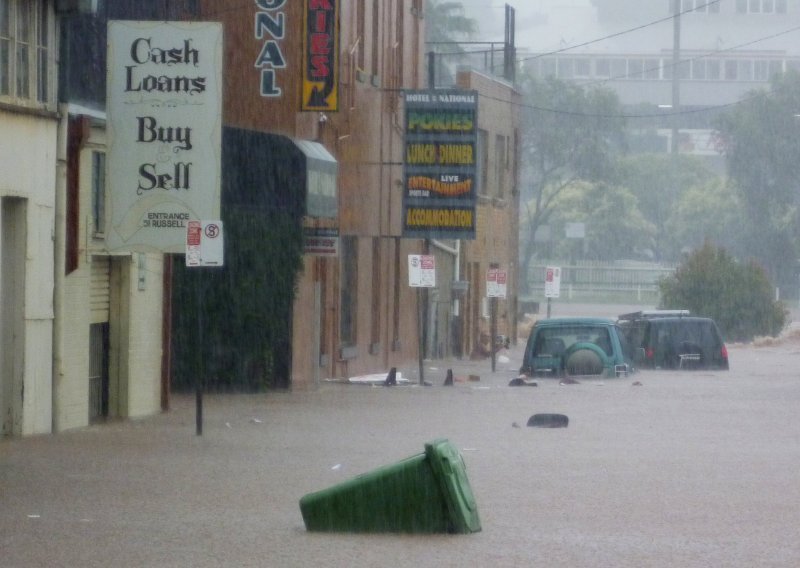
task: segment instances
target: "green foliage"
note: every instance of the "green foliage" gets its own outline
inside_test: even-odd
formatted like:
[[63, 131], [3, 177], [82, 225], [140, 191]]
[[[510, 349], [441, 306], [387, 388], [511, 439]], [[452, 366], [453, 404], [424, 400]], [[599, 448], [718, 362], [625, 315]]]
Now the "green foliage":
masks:
[[[455, 42], [473, 38], [478, 30], [478, 24], [476, 20], [465, 16], [465, 10], [462, 3], [456, 1], [426, 0], [424, 13], [425, 19], [425, 33], [427, 42]], [[459, 49], [456, 45], [447, 50]]]
[[586, 226], [585, 248], [580, 252], [575, 251], [584, 243], [564, 238], [556, 239], [551, 254], [565, 258], [572, 256], [609, 261], [621, 258], [635, 258], [641, 255], [643, 249], [649, 247], [654, 233], [654, 228], [639, 211], [635, 196], [625, 188], [610, 184], [581, 182], [568, 187], [556, 200], [554, 213], [549, 221], [555, 235], [564, 236], [566, 223], [583, 222]]
[[739, 104], [718, 118], [715, 125], [727, 160], [729, 175], [741, 195], [746, 218], [741, 228], [748, 246], [747, 253], [759, 259], [772, 277], [782, 287], [794, 283], [796, 264], [785, 259], [797, 259], [799, 215], [797, 204], [797, 181], [800, 177], [800, 140], [797, 114], [800, 107], [800, 73], [792, 71], [774, 78], [769, 90], [754, 91]]
[[[621, 159], [618, 165], [616, 182], [628, 188], [636, 198], [640, 210], [648, 222], [652, 224], [654, 231], [651, 247], [656, 260], [672, 260], [677, 259], [682, 249], [693, 244], [677, 237], [673, 232], [676, 217], [680, 215], [678, 208], [687, 192], [710, 183], [718, 177], [697, 157], [682, 155], [658, 154], [638, 154]], [[695, 246], [701, 245], [705, 239], [701, 239]]]
[[[522, 109], [521, 194], [525, 205], [521, 225], [526, 231], [520, 236], [521, 270], [525, 275], [537, 250], [534, 236], [539, 227], [548, 224], [557, 206], [558, 195], [580, 180], [596, 182], [612, 177], [614, 159], [624, 140], [624, 122], [619, 102], [615, 94], [607, 89], [587, 89], [552, 78], [542, 80], [531, 76], [521, 77], [521, 88], [527, 105]], [[523, 278], [521, 282], [524, 291], [528, 279]]]
[[661, 309], [689, 309], [694, 314], [713, 318], [717, 323], [727, 341], [750, 341], [756, 336], [777, 336], [786, 325], [788, 314], [784, 304], [773, 299], [773, 288], [763, 269], [753, 261], [739, 263], [723, 249], [706, 243], [703, 247], [691, 254], [672, 276], [662, 279], [659, 284], [661, 295]]
[[679, 198], [664, 226], [674, 248], [689, 249], [699, 248], [707, 241], [734, 250], [741, 247], [740, 233], [743, 214], [739, 196], [733, 189], [720, 178], [715, 178], [701, 185], [692, 186], [685, 190]]

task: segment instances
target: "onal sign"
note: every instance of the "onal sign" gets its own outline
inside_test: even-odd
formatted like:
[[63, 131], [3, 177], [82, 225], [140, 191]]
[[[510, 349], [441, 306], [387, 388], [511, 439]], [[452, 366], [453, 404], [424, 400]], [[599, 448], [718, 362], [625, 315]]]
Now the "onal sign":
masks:
[[477, 107], [478, 95], [476, 91], [449, 89], [405, 91], [405, 142], [403, 210], [403, 236], [417, 238], [474, 239], [476, 227], [475, 208], [477, 192], [476, 183], [477, 153]]
[[185, 257], [186, 267], [211, 266], [222, 266], [224, 262], [224, 242], [222, 220], [207, 221], [191, 220], [187, 222]]
[[435, 257], [431, 255], [408, 255], [409, 279], [409, 287], [435, 287]]
[[220, 23], [195, 22], [108, 21], [107, 113], [108, 156], [107, 161], [108, 210], [107, 217], [111, 222], [106, 235], [106, 243], [110, 251], [155, 251], [179, 253], [184, 251], [188, 220], [220, 217], [222, 64], [222, 27]]
[[546, 267], [545, 278], [545, 297], [550, 298], [558, 298], [560, 295], [560, 288], [561, 272], [560, 267]]

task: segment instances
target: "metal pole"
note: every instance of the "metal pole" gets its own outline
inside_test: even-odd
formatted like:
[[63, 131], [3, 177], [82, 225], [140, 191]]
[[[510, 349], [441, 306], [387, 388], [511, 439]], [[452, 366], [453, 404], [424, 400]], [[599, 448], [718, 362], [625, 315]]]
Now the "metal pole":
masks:
[[196, 411], [196, 436], [202, 436], [203, 428], [203, 401], [204, 379], [204, 358], [203, 335], [203, 322], [201, 304], [203, 293], [201, 289], [201, 283], [204, 282], [202, 275], [197, 275], [202, 277], [196, 283], [195, 287], [196, 295], [196, 306], [198, 317], [198, 334], [197, 373], [195, 377]]
[[419, 384], [424, 385], [424, 366], [423, 362], [424, 356], [424, 339], [423, 334], [424, 324], [423, 320], [424, 314], [423, 314], [421, 298], [422, 294], [422, 288], [417, 286], [417, 300], [418, 322], [418, 345], [419, 355], [418, 359], [419, 367]]
[[678, 115], [680, 104], [680, 43], [681, 21], [681, 2], [675, 0], [673, 8], [673, 42], [672, 65], [672, 94], [671, 107], [672, 117], [671, 146], [670, 150], [673, 155], [677, 154], [679, 149], [678, 140], [679, 131], [678, 126]]
[[547, 319], [550, 319], [551, 315], [551, 302], [552, 298], [548, 297], [547, 300]]
[[492, 372], [496, 372], [496, 354], [495, 345], [497, 333], [497, 317], [496, 313], [497, 309], [497, 298], [493, 296], [490, 300], [490, 336], [491, 366]]

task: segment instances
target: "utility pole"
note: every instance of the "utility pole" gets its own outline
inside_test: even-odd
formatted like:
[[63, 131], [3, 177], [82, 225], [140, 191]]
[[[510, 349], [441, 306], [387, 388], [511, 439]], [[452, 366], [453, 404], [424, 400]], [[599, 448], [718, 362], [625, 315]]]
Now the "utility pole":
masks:
[[678, 0], [673, 0], [673, 40], [672, 63], [672, 92], [671, 101], [672, 111], [670, 151], [675, 156], [678, 152], [678, 138], [679, 132], [678, 125], [680, 105], [680, 56], [681, 2]]

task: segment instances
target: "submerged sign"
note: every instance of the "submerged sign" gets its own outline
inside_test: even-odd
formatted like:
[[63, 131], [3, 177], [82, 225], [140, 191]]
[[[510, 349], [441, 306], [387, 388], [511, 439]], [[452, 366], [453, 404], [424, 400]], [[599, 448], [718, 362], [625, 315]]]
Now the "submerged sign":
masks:
[[106, 237], [108, 249], [114, 251], [139, 251], [184, 252], [189, 219], [218, 219], [220, 205], [222, 26], [217, 23], [110, 21], [108, 28], [107, 110], [109, 215], [110, 225]]
[[423, 91], [406, 91], [405, 96], [405, 139], [403, 221], [403, 236], [417, 238], [475, 239], [476, 170], [477, 158], [477, 92], [457, 90], [427, 90]]

